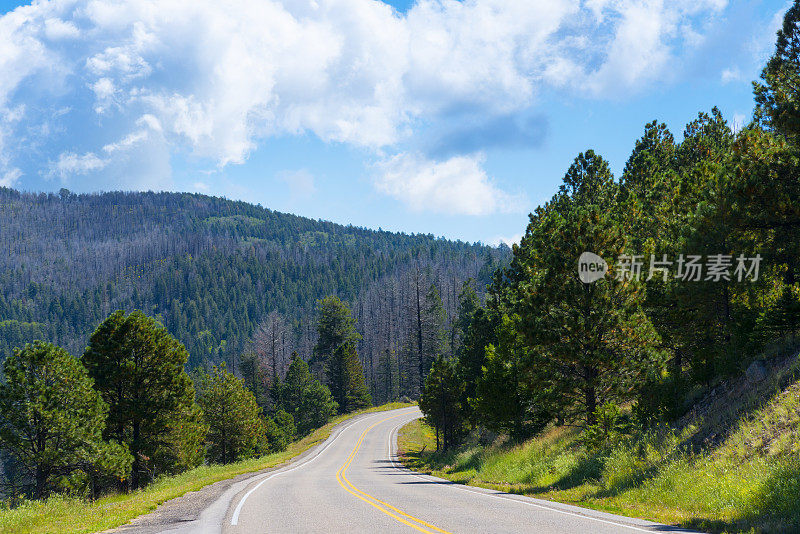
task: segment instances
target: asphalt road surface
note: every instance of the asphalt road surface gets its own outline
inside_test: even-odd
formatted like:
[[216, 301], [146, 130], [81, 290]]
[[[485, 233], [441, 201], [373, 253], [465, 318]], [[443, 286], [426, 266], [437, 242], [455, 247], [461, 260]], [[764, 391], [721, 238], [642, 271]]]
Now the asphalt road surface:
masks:
[[155, 511], [113, 531], [117, 534], [154, 534], [345, 533], [548, 533], [586, 533], [693, 532], [676, 527], [490, 490], [465, 486], [407, 470], [398, 463], [396, 456], [397, 430], [408, 422], [421, 416], [417, 407], [358, 416], [336, 427], [327, 440], [285, 467], [218, 483], [167, 502]]
[[234, 485], [222, 496], [204, 510], [200, 517], [168, 532], [223, 532], [227, 534], [262, 533], [440, 533], [590, 533], [689, 532], [678, 528], [515, 495], [454, 484], [444, 480], [411, 472], [399, 465], [395, 457], [397, 429], [421, 415], [415, 407], [365, 415], [344, 423], [318, 448], [286, 467], [248, 479]]

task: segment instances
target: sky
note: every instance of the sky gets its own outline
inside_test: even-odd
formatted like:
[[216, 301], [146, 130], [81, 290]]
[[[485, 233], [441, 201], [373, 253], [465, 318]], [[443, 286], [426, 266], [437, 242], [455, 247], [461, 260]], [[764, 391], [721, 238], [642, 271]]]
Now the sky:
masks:
[[774, 47], [775, 35], [790, 1], [669, 0], [267, 0], [59, 0], [28, 3], [0, 0], [0, 185], [30, 191], [166, 190], [198, 192], [256, 203], [271, 209], [345, 224], [494, 244], [518, 240], [527, 225], [528, 213], [551, 198], [576, 154], [591, 148], [607, 159], [617, 177], [647, 121], [664, 121], [679, 140], [686, 123], [716, 105], [735, 128], [748, 122], [753, 110], [752, 85]]

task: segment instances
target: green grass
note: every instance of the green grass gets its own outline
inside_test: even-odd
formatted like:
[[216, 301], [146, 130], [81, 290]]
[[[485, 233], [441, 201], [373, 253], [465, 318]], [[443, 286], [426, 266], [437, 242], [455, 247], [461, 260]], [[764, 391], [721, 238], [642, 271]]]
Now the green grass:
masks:
[[601, 451], [590, 451], [583, 444], [577, 429], [553, 428], [536, 438], [516, 446], [499, 443], [486, 447], [475, 445], [450, 453], [435, 453], [435, 437], [431, 429], [416, 420], [400, 430], [400, 448], [404, 463], [411, 468], [462, 483], [513, 492], [661, 522], [716, 532], [800, 532], [800, 381], [771, 396], [762, 406], [742, 416], [720, 444], [697, 453], [689, 453], [683, 446], [697, 429], [690, 425], [681, 432], [663, 432], [628, 441]]
[[351, 414], [339, 416], [301, 440], [292, 443], [286, 451], [226, 465], [215, 465], [201, 466], [176, 476], [161, 478], [145, 488], [126, 494], [112, 494], [92, 502], [78, 498], [60, 495], [55, 495], [44, 501], [28, 501], [12, 509], [0, 509], [0, 533], [89, 533], [116, 527], [125, 524], [137, 516], [151, 512], [161, 503], [221, 480], [279, 465], [302, 453], [311, 447], [327, 439], [335, 425], [355, 415], [412, 406], [406, 403], [391, 403], [378, 407], [374, 407]]

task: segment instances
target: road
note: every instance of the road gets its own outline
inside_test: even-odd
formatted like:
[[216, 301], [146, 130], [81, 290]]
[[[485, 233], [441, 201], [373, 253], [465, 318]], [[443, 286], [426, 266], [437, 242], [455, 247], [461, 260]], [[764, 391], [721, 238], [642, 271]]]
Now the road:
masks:
[[211, 506], [203, 515], [203, 520], [171, 531], [219, 531], [219, 523], [226, 534], [267, 533], [423, 533], [589, 533], [689, 532], [678, 528], [495, 491], [458, 485], [444, 480], [411, 472], [399, 465], [396, 459], [396, 435], [400, 427], [420, 416], [419, 410], [414, 407], [371, 414], [346, 422], [312, 453], [282, 469], [252, 479], [232, 489], [232, 493]]

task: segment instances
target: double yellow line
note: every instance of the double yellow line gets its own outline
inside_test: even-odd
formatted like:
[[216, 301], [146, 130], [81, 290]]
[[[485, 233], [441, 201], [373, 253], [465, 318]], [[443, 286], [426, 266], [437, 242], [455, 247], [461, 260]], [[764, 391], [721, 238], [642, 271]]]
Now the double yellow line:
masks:
[[381, 423], [401, 416], [406, 414], [400, 414], [385, 418], [375, 423], [363, 431], [346, 461], [336, 474], [337, 480], [342, 487], [347, 491], [358, 498], [398, 521], [424, 533], [431, 534], [437, 532], [441, 534], [450, 534], [450, 533], [404, 512], [393, 506], [357, 488], [347, 479], [346, 474], [362, 443], [367, 433], [373, 428]]

